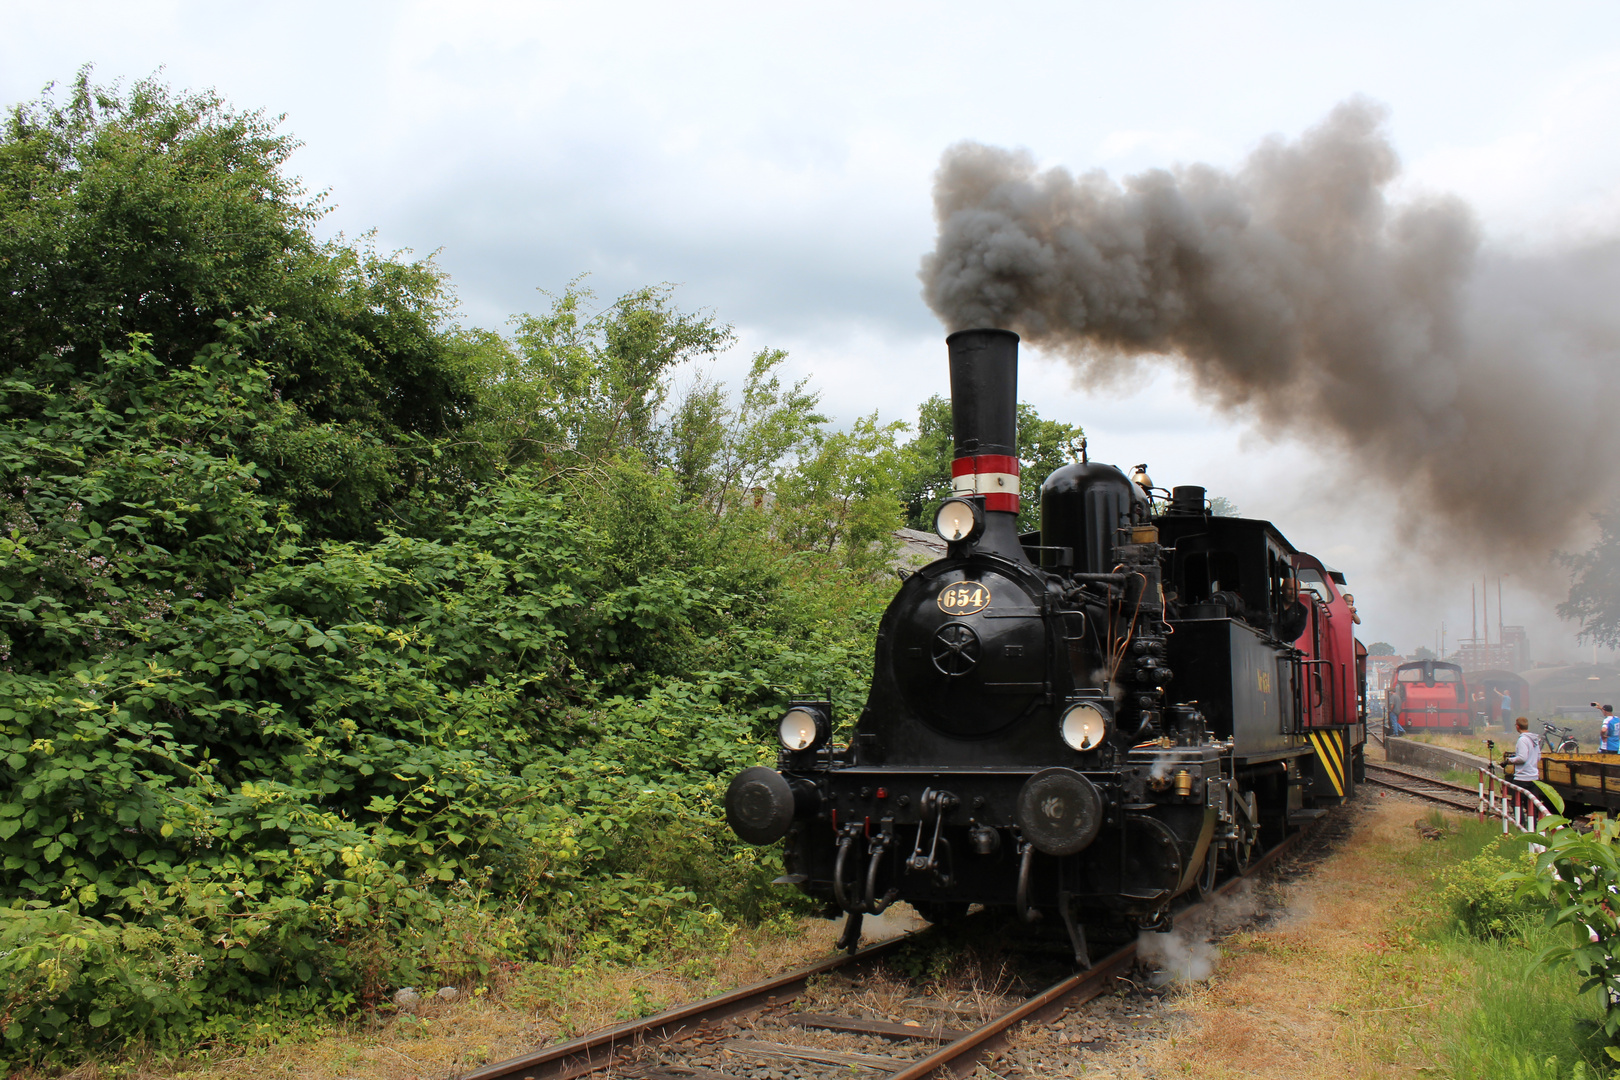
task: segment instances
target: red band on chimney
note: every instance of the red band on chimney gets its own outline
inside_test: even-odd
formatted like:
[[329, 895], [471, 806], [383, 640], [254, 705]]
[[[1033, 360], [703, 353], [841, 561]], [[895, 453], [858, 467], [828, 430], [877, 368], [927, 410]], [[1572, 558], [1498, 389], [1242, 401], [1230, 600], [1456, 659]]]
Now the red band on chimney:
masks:
[[984, 506], [987, 511], [997, 511], [1017, 514], [1020, 510], [1020, 497], [1016, 494], [994, 493], [986, 493], [984, 497]]
[[1016, 476], [1020, 474], [1019, 460], [1016, 456], [1002, 455], [979, 455], [956, 458], [952, 464], [952, 477], [973, 473], [1002, 473]]
[[1020, 509], [1019, 488], [1020, 465], [1017, 457], [1006, 455], [978, 455], [956, 458], [952, 463], [953, 491], [959, 495], [982, 495], [986, 511], [1017, 513]]

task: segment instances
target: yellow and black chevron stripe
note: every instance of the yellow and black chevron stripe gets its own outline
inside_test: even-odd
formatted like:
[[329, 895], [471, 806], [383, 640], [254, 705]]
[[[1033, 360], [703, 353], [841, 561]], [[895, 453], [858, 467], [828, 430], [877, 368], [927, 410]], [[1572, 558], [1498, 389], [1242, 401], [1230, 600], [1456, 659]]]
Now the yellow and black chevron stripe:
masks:
[[1344, 797], [1350, 785], [1348, 771], [1350, 766], [1347, 731], [1341, 727], [1311, 730], [1308, 735], [1322, 769], [1331, 782], [1338, 797]]

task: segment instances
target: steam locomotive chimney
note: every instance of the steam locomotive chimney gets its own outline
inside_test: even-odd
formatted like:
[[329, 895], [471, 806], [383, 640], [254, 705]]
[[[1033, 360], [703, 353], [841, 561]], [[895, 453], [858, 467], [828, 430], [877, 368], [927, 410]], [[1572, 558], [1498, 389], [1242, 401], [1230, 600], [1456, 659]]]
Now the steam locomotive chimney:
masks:
[[1011, 331], [985, 328], [958, 331], [947, 337], [951, 382], [954, 448], [953, 493], [959, 496], [982, 495], [985, 512], [985, 531], [975, 547], [1021, 561], [1027, 561], [1016, 530], [1020, 501], [1016, 424], [1017, 365], [1019, 336]]

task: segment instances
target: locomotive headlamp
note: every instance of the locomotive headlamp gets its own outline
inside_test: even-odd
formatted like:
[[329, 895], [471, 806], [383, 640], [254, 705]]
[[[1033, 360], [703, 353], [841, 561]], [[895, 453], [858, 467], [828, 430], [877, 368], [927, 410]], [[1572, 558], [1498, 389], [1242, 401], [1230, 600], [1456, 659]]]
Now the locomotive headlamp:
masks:
[[1082, 703], [1071, 707], [1063, 715], [1060, 725], [1060, 734], [1065, 744], [1078, 751], [1087, 751], [1097, 748], [1108, 733], [1108, 721], [1104, 714], [1093, 705]]
[[793, 752], [812, 750], [820, 747], [830, 735], [830, 724], [826, 716], [818, 709], [795, 705], [779, 721], [779, 739], [784, 748]]
[[983, 519], [979, 507], [968, 500], [953, 498], [945, 501], [940, 507], [936, 515], [935, 526], [937, 533], [948, 542], [967, 541], [974, 539], [983, 529]]

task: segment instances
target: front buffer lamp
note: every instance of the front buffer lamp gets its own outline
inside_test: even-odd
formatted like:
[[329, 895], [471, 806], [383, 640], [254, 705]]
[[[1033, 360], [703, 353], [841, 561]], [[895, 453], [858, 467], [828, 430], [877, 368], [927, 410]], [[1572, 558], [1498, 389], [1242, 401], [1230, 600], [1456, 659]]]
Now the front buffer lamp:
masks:
[[827, 741], [831, 731], [830, 720], [820, 708], [804, 705], [794, 705], [784, 714], [779, 723], [779, 738], [782, 745], [788, 751], [797, 753], [818, 749]]
[[1096, 748], [1108, 734], [1108, 718], [1094, 704], [1082, 703], [1071, 706], [1065, 711], [1060, 722], [1060, 736], [1067, 745], [1077, 751], [1088, 751]]
[[951, 498], [942, 503], [936, 514], [935, 525], [936, 532], [947, 542], [964, 542], [976, 539], [983, 531], [983, 512], [975, 502], [959, 498]]

